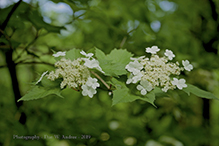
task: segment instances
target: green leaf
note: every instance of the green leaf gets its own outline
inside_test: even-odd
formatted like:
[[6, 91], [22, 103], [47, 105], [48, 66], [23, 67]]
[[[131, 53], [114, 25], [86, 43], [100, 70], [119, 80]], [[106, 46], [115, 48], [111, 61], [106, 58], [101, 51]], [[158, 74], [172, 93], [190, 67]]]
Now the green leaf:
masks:
[[20, 44], [19, 42], [15, 41], [12, 39], [10, 41], [13, 48], [17, 48]]
[[60, 78], [53, 81], [52, 81], [48, 79], [44, 76], [40, 83], [39, 84], [39, 85], [44, 87], [47, 88], [60, 88], [60, 83], [62, 82], [62, 78], [61, 80]]
[[35, 86], [33, 86], [33, 88], [26, 94], [20, 99], [19, 98], [18, 102], [22, 100], [26, 101], [31, 100], [43, 98], [49, 95], [53, 94], [58, 96], [59, 97], [64, 98], [61, 94], [60, 84], [62, 80], [63, 79], [57, 79], [54, 81], [52, 81], [48, 79], [44, 76], [42, 80]]
[[[38, 30], [42, 28], [46, 29], [47, 31], [52, 32], [59, 33], [61, 29], [65, 29], [64, 27], [54, 26], [49, 24], [45, 22], [44, 22], [43, 18], [40, 13], [36, 10], [32, 9], [31, 8], [30, 4], [24, 3], [26, 2], [21, 2], [19, 6], [14, 13], [11, 18], [9, 22], [8, 26], [10, 26], [14, 28], [24, 28], [23, 21], [28, 21], [32, 23], [36, 28]], [[1, 23], [3, 22], [11, 10], [14, 5], [11, 6], [2, 10], [0, 10], [1, 15], [0, 22]], [[23, 20], [22, 22], [20, 19], [21, 17]]]
[[105, 73], [105, 75], [118, 77], [118, 75], [123, 75], [127, 73], [127, 72], [123, 66], [122, 66], [118, 63], [113, 63], [112, 61], [106, 60], [97, 60], [100, 62], [100, 66]]
[[126, 102], [130, 102], [134, 101], [138, 99], [140, 99], [144, 101], [148, 102], [155, 106], [154, 104], [155, 98], [155, 92], [153, 92], [153, 91], [147, 94], [147, 96], [143, 97], [131, 94], [129, 91], [129, 87], [128, 89], [125, 84], [121, 82], [114, 78], [112, 78], [112, 84], [116, 86], [116, 90], [113, 91], [113, 99], [112, 106], [116, 104]]
[[9, 44], [8, 40], [7, 39], [2, 37], [1, 39], [0, 37], [0, 43], [5, 44]]
[[106, 59], [106, 55], [104, 54], [105, 53], [100, 50], [101, 49], [95, 48], [95, 55], [97, 58], [98, 59], [102, 60]]
[[[71, 7], [73, 11], [76, 11], [74, 12], [81, 10], [86, 10], [86, 8], [84, 7], [78, 7], [75, 2], [75, 1], [66, 0], [62, 0]], [[59, 1], [60, 3], [60, 0], [52, 0], [55, 1]]]
[[84, 56], [80, 54], [80, 50], [78, 49], [74, 49], [76, 48], [72, 49], [66, 52], [66, 54], [65, 58], [72, 60], [72, 61], [78, 58], [82, 57]]
[[218, 101], [218, 98], [216, 97], [211, 93], [198, 88], [198, 87], [195, 86], [190, 84], [187, 84], [187, 86], [188, 87], [181, 89], [189, 95], [191, 94], [189, 93], [191, 93], [199, 97], [210, 99], [217, 99]]
[[127, 72], [125, 68], [125, 67], [130, 61], [130, 57], [131, 57], [134, 55], [132, 54], [126, 50], [121, 50], [123, 49], [118, 50], [116, 49], [112, 50], [110, 54], [106, 55], [100, 50], [96, 48], [95, 53], [95, 55], [100, 64], [100, 66], [105, 73], [105, 75], [111, 76], [115, 76], [122, 75], [126, 74]]
[[3, 9], [1, 7], [0, 12], [1, 16], [0, 18], [0, 22], [1, 26], [2, 24], [5, 20], [11, 10], [14, 5], [12, 5]]
[[37, 99], [43, 98], [49, 95], [53, 94], [58, 96], [59, 97], [63, 98], [63, 96], [61, 94], [61, 89], [59, 88], [47, 88], [40, 86], [36, 86], [31, 89], [33, 90], [31, 90], [20, 99], [19, 98], [18, 102], [22, 100], [25, 101], [27, 101]]
[[129, 94], [128, 90], [129, 92], [129, 90], [125, 88], [126, 89], [118, 89], [114, 91], [113, 92], [113, 101], [112, 106], [119, 103], [127, 102], [131, 102], [137, 100], [135, 99], [139, 99], [139, 97], [134, 95]]
[[131, 57], [134, 55], [132, 54], [126, 50], [122, 49], [115, 49], [111, 51], [109, 55], [108, 54], [106, 59], [113, 60], [114, 63], [118, 63], [124, 66], [125, 67], [130, 61], [130, 57]]
[[140, 99], [150, 103], [151, 104], [156, 107], [156, 105], [154, 103], [155, 99], [155, 95], [154, 91], [152, 91], [150, 92], [145, 95], [146, 97], [147, 98], [142, 98]]
[[61, 29], [65, 29], [64, 27], [56, 26], [51, 25], [45, 22], [44, 22], [43, 18], [39, 13], [39, 12], [35, 10], [31, 10], [33, 11], [30, 11], [27, 13], [22, 14], [21, 17], [25, 20], [29, 21], [35, 26], [37, 30], [39, 30], [43, 28], [50, 32], [52, 32], [59, 33]]
[[[19, 24], [23, 22], [22, 21], [18, 22], [19, 20], [19, 14], [24, 13], [26, 12], [29, 7], [29, 4], [25, 3], [26, 2], [21, 2], [17, 8], [14, 12], [12, 16], [11, 16], [9, 21], [7, 25], [8, 26], [12, 26], [17, 27], [17, 25], [21, 25]], [[11, 4], [10, 6], [3, 9], [0, 9], [0, 13], [1, 15], [0, 20], [0, 24], [2, 24], [5, 20], [8, 15], [12, 10], [15, 4], [15, 2], [12, 6]], [[17, 23], [13, 23], [13, 20], [16, 20], [14, 19], [18, 20]]]

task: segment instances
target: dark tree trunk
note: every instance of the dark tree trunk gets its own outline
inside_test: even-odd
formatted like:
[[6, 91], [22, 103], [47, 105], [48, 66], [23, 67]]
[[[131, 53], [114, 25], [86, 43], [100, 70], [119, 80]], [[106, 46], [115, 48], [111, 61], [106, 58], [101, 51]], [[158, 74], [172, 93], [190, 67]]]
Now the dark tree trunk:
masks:
[[[21, 105], [22, 107], [23, 102], [17, 102], [17, 100], [21, 98], [21, 94], [20, 92], [18, 80], [16, 70], [16, 66], [14, 62], [12, 57], [13, 53], [13, 50], [11, 49], [7, 51], [6, 51], [5, 55], [6, 57], [6, 61], [8, 68], [11, 79], [11, 82], [14, 95], [15, 99], [14, 97], [15, 104], [17, 108], [17, 110], [20, 110]], [[21, 114], [19, 121], [21, 124], [25, 124], [26, 120], [26, 116], [22, 111]]]
[[15, 103], [18, 109], [22, 104], [22, 102], [17, 102], [17, 100], [21, 97], [18, 81], [16, 71], [16, 66], [13, 60], [12, 61], [12, 56], [13, 50], [11, 49], [8, 51], [7, 51], [5, 55], [6, 55], [6, 61], [8, 68], [10, 74], [12, 87], [13, 89], [15, 99]]
[[204, 134], [206, 135], [206, 140], [207, 138], [206, 144], [202, 145], [203, 146], [210, 146], [211, 141], [210, 138], [211, 140], [210, 125], [210, 100], [208, 99], [203, 98], [202, 100], [203, 102], [202, 112], [203, 120], [202, 124], [205, 129], [206, 130]]
[[202, 99], [203, 101], [203, 106], [202, 110], [203, 120], [203, 126], [208, 127], [210, 126], [210, 120], [209, 122], [210, 118], [210, 103], [209, 99], [202, 98], [204, 99]]
[[[22, 107], [23, 102], [17, 102], [17, 101], [21, 96], [18, 81], [16, 71], [16, 65], [14, 61], [13, 60], [13, 48], [10, 47], [5, 53], [6, 61], [8, 68], [11, 79], [11, 82], [14, 95], [15, 99], [14, 97], [15, 104], [19, 112], [21, 105]], [[23, 0], [19, 0], [12, 8], [5, 20], [1, 25], [0, 27], [1, 31], [0, 36], [1, 38], [4, 33], [4, 31], [7, 25], [10, 20], [11, 17], [15, 11], [22, 1]], [[25, 124], [26, 120], [26, 116], [25, 113], [21, 112], [19, 121], [21, 124]]]

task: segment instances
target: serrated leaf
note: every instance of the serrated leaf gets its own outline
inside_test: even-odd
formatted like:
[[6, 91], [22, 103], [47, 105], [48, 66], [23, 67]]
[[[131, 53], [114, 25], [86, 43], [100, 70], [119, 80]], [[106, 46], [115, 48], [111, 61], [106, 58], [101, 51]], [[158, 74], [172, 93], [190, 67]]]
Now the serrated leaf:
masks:
[[105, 75], [118, 77], [120, 75], [126, 74], [127, 72], [123, 66], [120, 65], [122, 64], [116, 63], [111, 62], [113, 61], [107, 60], [99, 60], [100, 64], [100, 66], [105, 73]]
[[130, 61], [130, 57], [131, 57], [134, 55], [132, 54], [126, 50], [122, 49], [115, 49], [111, 51], [110, 54], [108, 54], [106, 59], [113, 60], [114, 63], [118, 63], [124, 65], [124, 68]]
[[198, 88], [198, 87], [195, 86], [190, 84], [187, 84], [187, 86], [188, 87], [181, 89], [189, 95], [191, 94], [189, 93], [191, 93], [199, 97], [210, 99], [217, 99], [218, 101], [218, 98], [211, 93]]
[[125, 66], [129, 63], [130, 59], [131, 55], [132, 56], [134, 55], [130, 53], [126, 50], [121, 50], [123, 49], [118, 50], [116, 49], [112, 50], [110, 54], [106, 55], [100, 50], [96, 48], [95, 53], [95, 55], [100, 64], [100, 66], [105, 73], [105, 75], [112, 76], [116, 76], [126, 74], [127, 72], [125, 68]]
[[115, 89], [117, 90], [113, 91], [113, 101], [112, 106], [119, 103], [127, 102], [131, 102], [137, 100], [135, 99], [139, 99], [139, 97], [134, 95], [129, 94], [128, 91], [130, 90], [126, 89]]
[[97, 58], [98, 59], [102, 60], [106, 59], [106, 56], [104, 52], [97, 48], [95, 48], [95, 55]]
[[26, 94], [20, 99], [19, 98], [18, 102], [22, 100], [26, 101], [31, 100], [43, 98], [49, 95], [54, 94], [52, 95], [57, 95], [59, 97], [64, 98], [61, 94], [60, 84], [62, 80], [63, 79], [57, 79], [54, 81], [52, 81], [48, 79], [44, 76], [40, 82], [35, 86], [33, 86], [33, 88]]
[[80, 54], [80, 50], [78, 49], [74, 49], [76, 48], [72, 49], [66, 52], [66, 54], [65, 58], [72, 60], [72, 61], [78, 58], [83, 57], [84, 57], [84, 56]]
[[57, 79], [53, 81], [50, 80], [45, 77], [43, 77], [43, 78], [39, 84], [40, 85], [41, 85], [45, 88], [60, 88], [60, 84], [62, 81], [62, 79]]
[[155, 98], [155, 94], [156, 93], [152, 92], [148, 94], [144, 98], [140, 96], [134, 95], [129, 92], [129, 88], [127, 88], [125, 84], [119, 81], [114, 78], [112, 78], [112, 81], [115, 86], [116, 86], [116, 90], [113, 91], [113, 99], [112, 106], [119, 103], [127, 102], [131, 102], [136, 100], [139, 99], [143, 100], [150, 103], [155, 106], [154, 103]]
[[33, 90], [31, 90], [20, 99], [19, 98], [18, 102], [22, 100], [25, 101], [27, 101], [37, 99], [43, 98], [49, 95], [53, 94], [58, 96], [59, 97], [64, 98], [61, 94], [61, 89], [59, 88], [48, 88], [37, 86], [36, 86], [31, 89]]
[[154, 91], [150, 91], [152, 92], [146, 94], [146, 96], [145, 94], [146, 98], [140, 98], [140, 99], [150, 103], [151, 104], [155, 107], [157, 106], [154, 104], [155, 99], [155, 95]]

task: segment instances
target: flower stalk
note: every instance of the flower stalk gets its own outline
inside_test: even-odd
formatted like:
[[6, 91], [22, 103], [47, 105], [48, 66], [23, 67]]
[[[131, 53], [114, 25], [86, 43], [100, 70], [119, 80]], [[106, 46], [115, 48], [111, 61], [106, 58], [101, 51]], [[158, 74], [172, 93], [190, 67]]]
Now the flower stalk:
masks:
[[95, 72], [91, 71], [92, 74], [96, 77], [106, 86], [108, 90], [110, 90], [110, 86], [97, 74]]

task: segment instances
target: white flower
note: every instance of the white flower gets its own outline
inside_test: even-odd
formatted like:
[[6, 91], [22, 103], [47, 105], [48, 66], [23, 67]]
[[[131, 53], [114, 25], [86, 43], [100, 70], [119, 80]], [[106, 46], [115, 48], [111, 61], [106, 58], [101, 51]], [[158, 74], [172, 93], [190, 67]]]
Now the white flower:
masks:
[[140, 90], [141, 94], [144, 95], [148, 92], [150, 91], [157, 86], [157, 87], [161, 87], [162, 92], [166, 92], [170, 89], [174, 90], [173, 89], [177, 88], [182, 89], [188, 86], [184, 83], [187, 82], [183, 79], [178, 80], [177, 78], [171, 79], [172, 74], [173, 75], [180, 75], [180, 72], [184, 70], [185, 67], [185, 69], [190, 71], [193, 67], [188, 61], [183, 61], [184, 68], [179, 66], [179, 62], [174, 63], [172, 62], [168, 62], [168, 61], [173, 59], [175, 56], [171, 50], [166, 49], [163, 57], [159, 57], [156, 53], [160, 50], [157, 46], [154, 46], [146, 48], [146, 52], [152, 54], [150, 58], [143, 56], [136, 58], [129, 58], [134, 61], [128, 63], [125, 68], [130, 72], [132, 73], [128, 78], [125, 84], [136, 83], [140, 81], [140, 85], [137, 85], [137, 89]]
[[155, 54], [160, 50], [157, 46], [153, 46], [150, 48], [151, 47], [146, 48], [146, 52], [148, 53]]
[[39, 83], [42, 79], [48, 72], [49, 71], [45, 71], [45, 73], [44, 71], [40, 78], [35, 84], [35, 85]]
[[142, 95], [146, 95], [147, 93], [146, 89], [143, 88], [143, 86], [139, 85], [138, 84], [137, 89], [140, 90]]
[[164, 52], [165, 56], [167, 56], [169, 60], [172, 60], [175, 56], [171, 50], [166, 49], [166, 50], [165, 54]]
[[135, 75], [139, 73], [142, 68], [143, 70], [143, 65], [141, 64], [136, 60], [134, 62], [130, 62], [128, 65], [127, 64], [125, 68], [130, 72], [131, 72]]
[[85, 58], [82, 59], [86, 62], [83, 64], [89, 68], [97, 68], [95, 67], [99, 66], [99, 62], [97, 60], [93, 59], [92, 60]]
[[142, 95], [146, 95], [147, 93], [147, 91], [151, 91], [153, 89], [151, 85], [148, 81], [144, 80], [143, 80], [139, 83], [142, 85], [138, 85], [137, 88], [139, 90], [140, 90]]
[[105, 72], [101, 70], [103, 69], [99, 66], [99, 61], [95, 59], [89, 60], [91, 59], [83, 58], [84, 62], [85, 61], [84, 65], [87, 66], [87, 67], [93, 69], [91, 68], [96, 68], [97, 69], [103, 73]]
[[169, 88], [170, 87], [166, 86], [160, 90], [164, 91], [162, 92], [167, 92]]
[[97, 83], [98, 80], [96, 78], [88, 77], [88, 79], [86, 83], [84, 83], [86, 84], [81, 86], [81, 87], [83, 91], [82, 90], [82, 94], [83, 96], [87, 96], [87, 94], [90, 98], [94, 97], [92, 96], [98, 92], [95, 90], [95, 89], [100, 86], [98, 82]]
[[85, 56], [89, 58], [90, 58], [95, 54], [91, 53], [86, 54], [88, 53], [86, 53], [82, 50], [80, 53]]
[[144, 75], [140, 72], [138, 73], [137, 74], [133, 76], [132, 81], [132, 83], [136, 83], [142, 79], [140, 78]]
[[86, 85], [92, 87], [94, 89], [95, 89], [100, 86], [98, 82], [96, 81], [99, 81], [95, 78], [89, 77], [86, 83]]
[[82, 90], [82, 95], [84, 96], [88, 96], [87, 95], [91, 98], [94, 97], [92, 96], [98, 92], [90, 86], [89, 86], [85, 84], [86, 85], [82, 85], [81, 87], [83, 91]]
[[187, 87], [188, 86], [184, 83], [186, 82], [185, 79], [182, 79], [178, 80], [177, 78], [173, 78], [173, 81], [171, 81], [172, 84], [177, 86], [178, 89], [182, 90], [183, 87]]
[[128, 78], [126, 82], [126, 84], [128, 84], [132, 83], [132, 78]]
[[[84, 65], [87, 66], [87, 67], [93, 69], [91, 68], [96, 68], [97, 69], [103, 73], [105, 73], [101, 70], [103, 69], [99, 66], [99, 64], [98, 60], [97, 60], [91, 57], [95, 54], [91, 53], [86, 54], [88, 53], [86, 53], [82, 50], [80, 53], [85, 56], [89, 58], [81, 58], [85, 61]], [[93, 60], [90, 60], [91, 59]]]
[[126, 84], [135, 83], [136, 83], [142, 79], [140, 78], [144, 75], [140, 72], [135, 75], [132, 75], [132, 73], [126, 82]]
[[190, 71], [193, 69], [193, 66], [190, 64], [188, 60], [184, 60], [186, 61], [182, 60], [182, 63], [185, 69], [185, 70]]
[[67, 55], [66, 54], [65, 50], [64, 52], [63, 52], [60, 51], [52, 55], [52, 56], [56, 57], [63, 56]]

